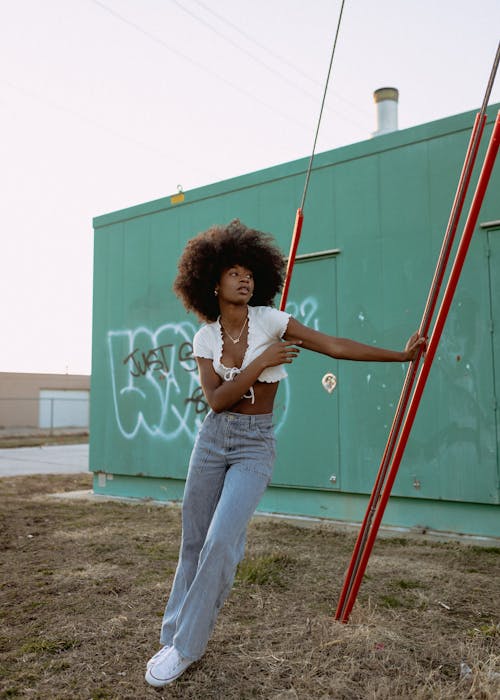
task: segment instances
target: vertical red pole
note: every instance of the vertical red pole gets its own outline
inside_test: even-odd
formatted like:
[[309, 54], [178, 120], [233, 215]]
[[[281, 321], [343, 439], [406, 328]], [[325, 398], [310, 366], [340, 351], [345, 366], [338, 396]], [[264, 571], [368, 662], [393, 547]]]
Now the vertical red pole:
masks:
[[399, 467], [425, 386], [452, 301], [460, 276], [487, 187], [500, 144], [500, 113], [499, 111], [494, 127], [462, 236], [443, 297], [423, 364], [400, 436], [390, 471], [378, 504], [371, 529], [367, 539], [342, 617], [343, 622], [347, 621], [357, 596], [368, 561]]
[[303, 212], [302, 208], [298, 208], [296, 214], [295, 222], [287, 264], [286, 275], [279, 308], [282, 312], [285, 309], [294, 265], [302, 228], [303, 218]]
[[[448, 262], [477, 154], [486, 121], [486, 115], [480, 112], [476, 116], [470, 138], [443, 242], [422, 319], [419, 331], [423, 337], [427, 337]], [[376, 479], [345, 578], [339, 599], [335, 616], [336, 620], [341, 619], [346, 600], [349, 595], [362, 551], [365, 545], [368, 532], [387, 472], [415, 380], [421, 355], [409, 366], [394, 418]]]

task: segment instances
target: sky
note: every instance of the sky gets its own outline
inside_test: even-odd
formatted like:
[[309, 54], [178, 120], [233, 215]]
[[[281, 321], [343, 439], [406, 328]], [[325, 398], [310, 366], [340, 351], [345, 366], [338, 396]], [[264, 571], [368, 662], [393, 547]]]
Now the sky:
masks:
[[[184, 191], [310, 155], [340, 9], [340, 0], [73, 0], [0, 0], [0, 129], [0, 215], [3, 226], [0, 265], [1, 322], [0, 371], [18, 372], [91, 373], [93, 217], [176, 193], [179, 184]], [[346, 0], [316, 152], [371, 138], [377, 123], [372, 91], [385, 85], [399, 88], [399, 129], [480, 108], [500, 35], [500, 0]], [[489, 103], [500, 103], [500, 79], [498, 75]]]

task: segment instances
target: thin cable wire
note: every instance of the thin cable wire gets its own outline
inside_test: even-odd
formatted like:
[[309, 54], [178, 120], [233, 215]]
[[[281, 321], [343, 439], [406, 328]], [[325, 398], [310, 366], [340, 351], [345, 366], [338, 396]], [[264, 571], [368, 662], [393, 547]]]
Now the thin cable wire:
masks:
[[[316, 104], [317, 99], [317, 95], [313, 94], [278, 69], [270, 65], [254, 53], [244, 48], [241, 44], [219, 30], [212, 24], [193, 11], [189, 9], [179, 0], [171, 0], [172, 3], [199, 23], [214, 33], [232, 46], [268, 71], [282, 80], [295, 90], [298, 90]], [[225, 20], [223, 16], [213, 11], [202, 3], [195, 0], [198, 4], [209, 12], [222, 22], [223, 22], [260, 48], [266, 50], [272, 56], [279, 60], [284, 61], [293, 68], [297, 70], [292, 64], [273, 52], [267, 49], [264, 45], [254, 41], [246, 32], [242, 32], [237, 26], [230, 22]], [[352, 126], [357, 126], [365, 135], [366, 131], [366, 126], [352, 117], [345, 114], [336, 107], [331, 111]], [[356, 109], [359, 113], [360, 107], [338, 95], [340, 99]], [[321, 86], [321, 81], [309, 79], [315, 84]], [[296, 71], [304, 75], [303, 71]]]
[[283, 56], [277, 53], [262, 43], [257, 40], [245, 31], [209, 6], [201, 0], [193, 0], [206, 11], [211, 14], [225, 24], [233, 29], [250, 42], [254, 44], [259, 48], [265, 51], [274, 58], [281, 61], [301, 75], [309, 81], [317, 86], [322, 86], [321, 81], [313, 78], [293, 63]]
[[253, 93], [246, 90], [205, 65], [196, 61], [186, 54], [172, 47], [159, 37], [144, 29], [139, 25], [119, 13], [100, 0], [89, 0], [93, 3], [110, 14], [117, 19], [131, 27], [155, 43], [163, 47], [169, 51], [197, 68], [214, 76], [235, 90], [241, 93], [251, 100], [258, 103], [271, 111], [274, 115], [303, 128], [306, 127], [305, 123], [295, 118], [288, 112], [282, 112], [258, 97]]
[[243, 47], [237, 42], [217, 29], [214, 25], [204, 19], [197, 14], [186, 7], [178, 0], [169, 0], [176, 6], [195, 20], [214, 33], [239, 51], [249, 57], [267, 70], [280, 78], [295, 89], [297, 89], [312, 100], [316, 101], [316, 96], [300, 86], [294, 81], [285, 75], [279, 70], [274, 68], [257, 56]]
[[336, 48], [339, 34], [345, 1], [346, 0], [342, 0], [336, 32], [332, 52], [324, 90], [322, 102], [315, 135], [313, 145], [312, 151], [306, 175], [306, 178], [301, 202], [300, 209], [304, 209], [307, 192], [314, 158], [317, 141], [324, 107], [332, 68]]
[[[314, 85], [321, 87], [322, 82], [313, 77], [304, 71], [298, 66], [284, 56], [276, 52], [256, 39], [245, 31], [222, 15], [218, 13], [201, 0], [192, 0], [206, 11], [214, 16], [222, 22], [233, 29], [248, 40], [277, 60], [282, 62]], [[336, 97], [358, 111], [370, 117], [372, 116], [369, 110], [360, 105], [353, 102], [338, 92], [334, 91]]]
[[140, 140], [123, 132], [120, 132], [113, 128], [83, 113], [55, 101], [51, 98], [19, 85], [0, 77], [0, 84], [6, 85], [12, 89], [30, 99], [36, 100], [48, 108], [68, 114], [84, 122], [93, 127], [101, 130], [112, 135], [117, 138], [131, 143], [137, 147], [154, 154], [158, 157], [170, 159], [172, 154]]

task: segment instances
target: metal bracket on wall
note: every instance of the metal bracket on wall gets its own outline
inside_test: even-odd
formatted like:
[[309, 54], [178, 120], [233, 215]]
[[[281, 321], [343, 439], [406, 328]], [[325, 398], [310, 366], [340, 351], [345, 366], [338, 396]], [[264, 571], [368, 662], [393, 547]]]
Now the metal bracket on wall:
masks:
[[331, 257], [335, 257], [341, 253], [341, 250], [337, 248], [333, 249], [329, 249], [321, 251], [314, 252], [301, 254], [296, 256], [295, 261], [297, 263], [318, 260]]
[[484, 222], [479, 224], [480, 229], [496, 229], [500, 230], [500, 220], [493, 220], [495, 221]]

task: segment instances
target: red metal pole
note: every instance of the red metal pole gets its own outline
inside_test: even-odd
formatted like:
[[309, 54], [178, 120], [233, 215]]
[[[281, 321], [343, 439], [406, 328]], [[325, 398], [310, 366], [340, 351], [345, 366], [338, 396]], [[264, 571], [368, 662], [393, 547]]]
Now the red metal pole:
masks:
[[298, 207], [296, 214], [295, 222], [287, 264], [286, 275], [279, 308], [282, 312], [285, 308], [294, 265], [301, 234], [303, 219], [303, 209]]
[[[419, 331], [422, 336], [427, 337], [452, 247], [480, 143], [486, 121], [486, 115], [479, 111], [475, 119], [449, 219]], [[367, 535], [374, 513], [374, 508], [380, 496], [380, 492], [383, 485], [415, 380], [421, 356], [421, 352], [409, 366], [399, 401], [376, 479], [345, 578], [334, 619], [340, 619], [352, 585], [353, 577], [359, 564], [360, 554], [366, 542]]]
[[432, 364], [459, 279], [484, 197], [500, 144], [500, 113], [499, 111], [493, 130], [462, 236], [438, 313], [429, 344], [397, 446], [393, 461], [376, 510], [370, 532], [368, 536], [342, 617], [343, 622], [347, 621], [357, 596], [368, 561], [404, 452]]
[[[486, 110], [500, 60], [500, 43], [499, 43], [487, 85], [481, 109], [476, 117], [451, 213], [419, 331], [426, 338], [434, 312], [460, 215], [462, 210], [474, 163], [486, 120]], [[403, 388], [374, 487], [343, 585], [335, 617], [337, 619], [343, 618], [346, 601], [350, 594], [362, 553], [366, 544], [366, 540], [389, 466], [416, 376], [421, 352], [408, 369]]]

